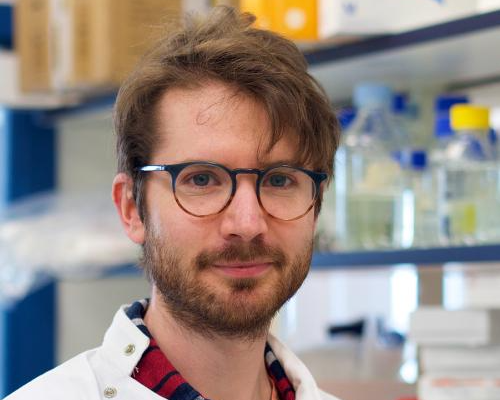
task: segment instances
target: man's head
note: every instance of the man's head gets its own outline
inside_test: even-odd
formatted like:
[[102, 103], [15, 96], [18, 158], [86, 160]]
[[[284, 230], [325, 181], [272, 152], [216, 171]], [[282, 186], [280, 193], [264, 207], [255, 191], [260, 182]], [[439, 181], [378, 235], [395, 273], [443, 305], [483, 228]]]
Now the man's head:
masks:
[[286, 221], [273, 218], [261, 207], [256, 192], [256, 177], [250, 174], [237, 176], [236, 193], [222, 213], [202, 218], [188, 214], [175, 200], [171, 174], [164, 171], [141, 173], [136, 168], [146, 165], [178, 164], [193, 161], [205, 161], [221, 164], [229, 169], [247, 168], [262, 169], [269, 165], [287, 164], [333, 175], [333, 158], [338, 142], [337, 123], [324, 94], [307, 72], [304, 58], [292, 43], [272, 33], [251, 28], [252, 16], [239, 14], [228, 8], [219, 8], [205, 21], [190, 20], [185, 26], [158, 43], [145, 57], [120, 90], [116, 105], [115, 124], [118, 137], [119, 172], [114, 183], [114, 198], [129, 236], [144, 247], [143, 265], [167, 307], [184, 325], [214, 334], [254, 337], [264, 331], [273, 315], [300, 286], [308, 271], [312, 249], [312, 238], [319, 205], [298, 220]]

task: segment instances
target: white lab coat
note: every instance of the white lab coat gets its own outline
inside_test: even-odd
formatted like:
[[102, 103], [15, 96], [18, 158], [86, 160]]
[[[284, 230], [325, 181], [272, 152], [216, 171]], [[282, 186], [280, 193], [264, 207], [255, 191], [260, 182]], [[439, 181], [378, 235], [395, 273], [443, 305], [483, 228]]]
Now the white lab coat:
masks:
[[[7, 397], [5, 400], [31, 400], [36, 399], [59, 400], [91, 400], [116, 398], [116, 400], [136, 400], [140, 399], [161, 400], [161, 397], [141, 384], [131, 377], [132, 372], [149, 344], [149, 339], [134, 324], [126, 315], [123, 306], [117, 312], [110, 327], [106, 332], [103, 343], [100, 347], [84, 352], [32, 381]], [[268, 340], [276, 356], [284, 368], [288, 377], [296, 391], [296, 400], [339, 400], [334, 397], [320, 390], [307, 368], [295, 355], [274, 337], [270, 336]]]

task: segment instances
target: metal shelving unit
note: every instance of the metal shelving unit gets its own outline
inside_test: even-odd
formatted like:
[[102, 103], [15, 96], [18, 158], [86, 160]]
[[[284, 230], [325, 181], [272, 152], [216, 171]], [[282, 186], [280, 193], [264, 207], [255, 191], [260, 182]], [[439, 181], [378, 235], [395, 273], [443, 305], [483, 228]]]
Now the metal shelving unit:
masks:
[[449, 86], [464, 85], [500, 79], [500, 53], [497, 49], [500, 38], [500, 11], [494, 11], [399, 34], [377, 37], [339, 46], [328, 46], [306, 51], [306, 57], [311, 66], [310, 71], [323, 85], [333, 100], [343, 100], [349, 98], [354, 84], [360, 81], [383, 81], [400, 90], [417, 87], [421, 85], [444, 85]]

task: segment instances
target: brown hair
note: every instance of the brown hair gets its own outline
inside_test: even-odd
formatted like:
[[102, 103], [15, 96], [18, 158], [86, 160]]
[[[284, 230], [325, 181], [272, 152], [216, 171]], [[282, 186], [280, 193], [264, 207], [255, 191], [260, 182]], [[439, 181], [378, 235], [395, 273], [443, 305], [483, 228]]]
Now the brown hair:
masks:
[[[247, 13], [240, 14], [230, 7], [217, 7], [205, 18], [187, 17], [184, 25], [163, 38], [146, 54], [133, 72], [120, 88], [115, 107], [114, 121], [117, 138], [118, 171], [128, 173], [134, 181], [134, 196], [142, 219], [146, 212], [142, 203], [144, 174], [137, 173], [135, 168], [148, 163], [159, 138], [155, 136], [155, 108], [164, 92], [173, 87], [193, 88], [201, 85], [208, 80], [216, 80], [226, 83], [251, 96], [264, 106], [269, 116], [271, 127], [271, 138], [266, 151], [270, 150], [286, 132], [297, 136], [298, 146], [297, 162], [311, 165], [314, 170], [328, 173], [330, 180], [333, 174], [333, 160], [339, 139], [338, 123], [324, 91], [312, 76], [308, 74], [306, 60], [294, 43], [274, 33], [252, 27], [255, 17]], [[316, 214], [320, 211], [321, 197], [316, 208]]]

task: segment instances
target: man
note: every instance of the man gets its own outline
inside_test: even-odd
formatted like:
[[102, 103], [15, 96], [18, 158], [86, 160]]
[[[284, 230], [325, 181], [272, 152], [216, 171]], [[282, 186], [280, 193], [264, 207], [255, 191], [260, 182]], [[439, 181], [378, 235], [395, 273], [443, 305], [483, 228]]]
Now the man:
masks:
[[9, 400], [40, 398], [55, 399], [116, 399], [225, 400], [316, 400], [334, 398], [320, 391], [306, 367], [268, 331], [274, 314], [297, 291], [308, 273], [311, 259], [313, 236], [324, 186], [332, 175], [333, 158], [338, 142], [338, 126], [325, 95], [307, 72], [304, 58], [292, 43], [272, 33], [253, 28], [251, 15], [239, 15], [231, 8], [218, 8], [205, 20], [189, 20], [186, 26], [161, 41], [141, 62], [119, 91], [115, 112], [115, 126], [118, 138], [118, 173], [113, 183], [113, 199], [128, 237], [143, 248], [142, 265], [152, 284], [152, 297], [119, 309], [101, 347], [78, 356], [20, 389]]

